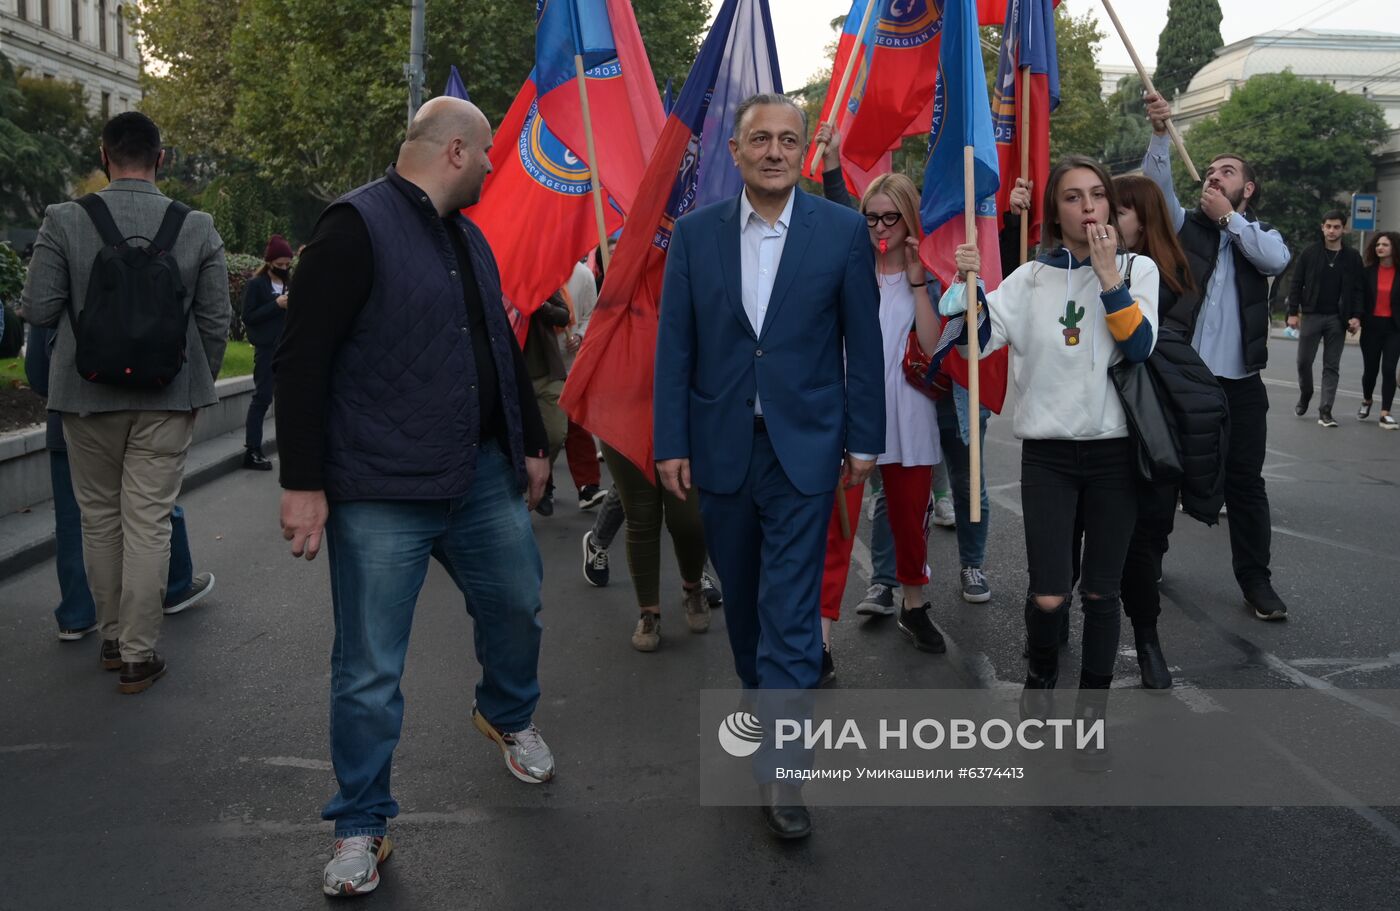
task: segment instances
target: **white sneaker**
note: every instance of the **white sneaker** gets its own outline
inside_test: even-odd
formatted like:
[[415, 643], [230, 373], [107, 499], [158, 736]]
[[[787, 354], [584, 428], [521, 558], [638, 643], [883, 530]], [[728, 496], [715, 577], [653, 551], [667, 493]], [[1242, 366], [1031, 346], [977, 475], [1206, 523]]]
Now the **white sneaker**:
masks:
[[952, 527], [956, 525], [956, 517], [954, 504], [950, 495], [939, 498], [935, 501], [932, 516], [933, 524], [943, 527]]
[[379, 883], [378, 865], [388, 859], [393, 849], [392, 843], [387, 836], [356, 836], [336, 840], [332, 858], [323, 871], [323, 891], [326, 895], [344, 897], [366, 894], [375, 890]]
[[546, 782], [553, 777], [555, 766], [552, 753], [533, 723], [521, 731], [508, 734], [502, 733], [486, 720], [474, 705], [473, 710], [473, 722], [477, 729], [499, 746], [509, 770], [517, 779], [530, 784]]

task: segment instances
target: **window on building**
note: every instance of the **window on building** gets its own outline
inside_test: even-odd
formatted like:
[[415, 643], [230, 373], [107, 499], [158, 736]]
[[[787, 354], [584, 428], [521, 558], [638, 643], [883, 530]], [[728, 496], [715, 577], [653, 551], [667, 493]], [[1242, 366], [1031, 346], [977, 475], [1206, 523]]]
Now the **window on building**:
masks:
[[40, 0], [41, 25], [45, 28], [52, 28], [51, 17], [51, 4], [52, 0]]
[[99, 0], [97, 7], [97, 18], [98, 46], [102, 51], [106, 51], [108, 46], [107, 39], [107, 26], [106, 4], [105, 0]]
[[28, 15], [27, 4], [27, 0], [18, 0], [17, 5], [17, 15], [19, 19], [23, 21], [27, 20]]
[[75, 41], [80, 40], [81, 36], [80, 21], [80, 4], [79, 0], [71, 0], [70, 12], [71, 28], [71, 33], [72, 37]]
[[123, 7], [119, 4], [116, 9], [116, 31], [117, 57], [124, 59], [126, 55], [125, 45], [126, 47], [124, 20]]
[[111, 97], [110, 93], [105, 91], [101, 93], [101, 117], [104, 122], [111, 118]]

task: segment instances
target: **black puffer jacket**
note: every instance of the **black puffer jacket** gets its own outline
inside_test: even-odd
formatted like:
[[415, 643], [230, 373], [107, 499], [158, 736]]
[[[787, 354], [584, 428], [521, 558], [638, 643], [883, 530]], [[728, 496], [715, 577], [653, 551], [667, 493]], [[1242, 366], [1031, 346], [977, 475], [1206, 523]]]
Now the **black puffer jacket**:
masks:
[[1163, 403], [1181, 452], [1184, 474], [1180, 483], [1183, 512], [1208, 525], [1216, 525], [1224, 499], [1223, 494], [1230, 428], [1227, 398], [1218, 381], [1185, 336], [1173, 328], [1159, 327], [1156, 346], [1147, 364], [1165, 398]]

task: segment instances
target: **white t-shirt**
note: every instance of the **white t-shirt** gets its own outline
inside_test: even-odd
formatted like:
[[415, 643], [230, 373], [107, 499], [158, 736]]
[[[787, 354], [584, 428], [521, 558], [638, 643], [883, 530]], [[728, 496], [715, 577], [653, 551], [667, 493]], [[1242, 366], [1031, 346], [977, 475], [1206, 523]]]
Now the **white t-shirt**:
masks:
[[903, 372], [903, 363], [909, 332], [914, 322], [915, 308], [913, 291], [903, 271], [893, 275], [878, 275], [881, 297], [879, 316], [883, 341], [886, 414], [886, 450], [876, 459], [879, 465], [925, 466], [940, 463], [941, 457], [935, 403], [909, 384]]

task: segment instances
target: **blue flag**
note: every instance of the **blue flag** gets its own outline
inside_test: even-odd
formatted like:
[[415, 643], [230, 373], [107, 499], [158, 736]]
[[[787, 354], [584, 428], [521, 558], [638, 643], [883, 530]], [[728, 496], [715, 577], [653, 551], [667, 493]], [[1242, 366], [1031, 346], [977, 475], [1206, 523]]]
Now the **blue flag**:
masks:
[[447, 82], [442, 94], [447, 97], [460, 98], [458, 99], [469, 101], [469, 96], [456, 65], [450, 66], [450, 74]]
[[920, 211], [923, 230], [928, 234], [964, 212], [964, 146], [974, 146], [974, 197], [979, 201], [995, 194], [1000, 184], [998, 159], [985, 74], [982, 61], [975, 0], [948, 0], [945, 6], [942, 42]]

